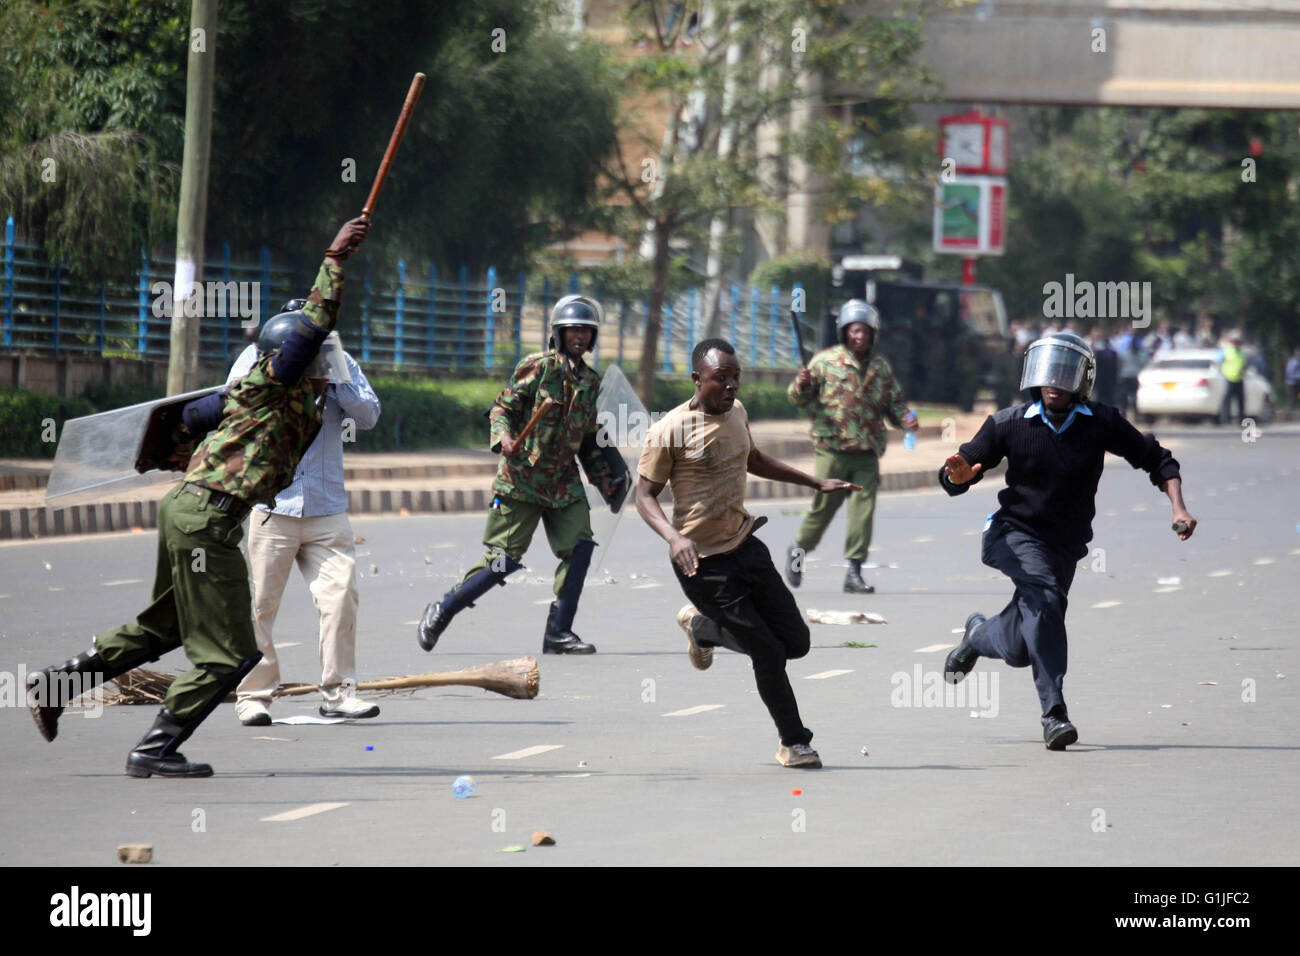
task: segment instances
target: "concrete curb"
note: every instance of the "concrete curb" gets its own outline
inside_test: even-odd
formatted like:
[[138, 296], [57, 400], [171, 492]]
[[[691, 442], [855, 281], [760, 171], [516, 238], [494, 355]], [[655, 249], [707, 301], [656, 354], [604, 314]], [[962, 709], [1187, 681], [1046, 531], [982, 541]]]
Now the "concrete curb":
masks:
[[[145, 501], [96, 503], [62, 507], [19, 507], [0, 510], [0, 540], [28, 540], [69, 535], [120, 532], [156, 527], [159, 499]], [[484, 512], [493, 497], [489, 479], [485, 476], [484, 488], [468, 490], [420, 489], [355, 489], [348, 492], [350, 515], [407, 514], [444, 514]], [[750, 478], [745, 496], [752, 501], [811, 498], [811, 490], [795, 485]], [[880, 479], [880, 492], [911, 490], [937, 484], [937, 468], [883, 473]]]

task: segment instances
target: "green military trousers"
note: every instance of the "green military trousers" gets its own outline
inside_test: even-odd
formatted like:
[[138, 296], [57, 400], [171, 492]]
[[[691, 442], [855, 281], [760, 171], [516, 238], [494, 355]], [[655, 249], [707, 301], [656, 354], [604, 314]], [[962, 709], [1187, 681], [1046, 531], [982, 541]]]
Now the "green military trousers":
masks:
[[209, 504], [209, 491], [197, 497], [182, 484], [162, 498], [158, 518], [158, 554], [152, 602], [134, 621], [95, 636], [96, 651], [112, 669], [137, 667], [181, 646], [194, 667], [174, 680], [165, 698], [165, 707], [182, 722], [200, 712], [223, 688], [223, 679], [258, 652], [253, 627], [247, 566], [238, 545], [244, 534], [240, 523]]
[[815, 473], [817, 477], [839, 479], [862, 486], [862, 490], [829, 494], [816, 493], [812, 507], [802, 523], [795, 543], [807, 553], [815, 549], [843, 501], [848, 499], [848, 522], [844, 556], [851, 560], [865, 561], [872, 537], [875, 500], [879, 483], [879, 461], [875, 452], [831, 452], [815, 448]]
[[572, 553], [580, 540], [592, 538], [589, 506], [585, 497], [560, 508], [553, 508], [504, 496], [498, 496], [489, 512], [483, 542], [488, 550], [482, 559], [466, 575], [466, 579], [485, 567], [496, 557], [503, 553], [515, 561], [521, 561], [531, 542], [539, 521], [543, 524], [551, 550], [560, 561], [555, 573], [554, 592], [558, 597], [563, 588]]

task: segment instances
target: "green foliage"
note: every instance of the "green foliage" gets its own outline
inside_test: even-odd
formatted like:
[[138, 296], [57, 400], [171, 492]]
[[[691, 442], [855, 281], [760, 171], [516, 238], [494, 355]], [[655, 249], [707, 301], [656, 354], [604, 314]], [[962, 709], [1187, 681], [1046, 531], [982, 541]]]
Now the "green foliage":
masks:
[[[237, 256], [249, 255], [266, 242], [278, 256], [315, 258], [338, 221], [360, 210], [413, 72], [430, 76], [377, 211], [378, 228], [367, 252], [454, 267], [518, 269], [535, 249], [575, 231], [591, 199], [598, 161], [612, 142], [615, 89], [603, 80], [600, 61], [581, 41], [553, 32], [547, 0], [393, 0], [383, 3], [339, 3], [332, 0], [221, 0], [218, 35], [205, 41], [216, 62], [207, 237], [231, 242]], [[188, 0], [9, 0], [0, 9], [0, 217], [13, 210], [25, 239], [48, 243], [54, 256], [70, 266], [96, 270], [138, 259], [140, 246], [166, 250], [171, 245], [183, 142], [190, 7]], [[58, 181], [42, 182], [40, 159], [56, 159]], [[504, 31], [505, 50], [492, 49], [496, 30]], [[356, 165], [353, 181], [345, 181], [345, 159]]]
[[488, 447], [488, 423], [485, 414], [503, 386], [503, 382], [489, 379], [457, 380], [424, 380], [403, 378], [381, 377], [371, 381], [382, 404], [382, 414], [374, 429], [357, 432], [357, 449], [364, 452], [427, 449], [443, 447]]
[[149, 5], [113, 0], [52, 0], [48, 3], [14, 0], [0, 9], [0, 103], [11, 104], [0, 110], [0, 217], [12, 213], [25, 238], [46, 245], [55, 258], [75, 271], [90, 271], [138, 262], [139, 248], [160, 242], [174, 225], [177, 172], [183, 135], [185, 31], [177, 12], [190, 6], [180, 0], [165, 0]]
[[1030, 115], [1041, 145], [1027, 156], [1013, 157], [1009, 176], [1011, 200], [1006, 256], [981, 262], [981, 280], [1002, 290], [1011, 317], [1042, 316], [1044, 283], [1063, 280], [1067, 272], [1087, 281], [1151, 281], [1157, 324], [1168, 320], [1189, 327], [1205, 316], [1223, 326], [1244, 325], [1276, 353], [1300, 339], [1300, 294], [1294, 252], [1300, 233], [1300, 212], [1295, 201], [1300, 185], [1300, 140], [1292, 113], [1187, 109], [1051, 109]]
[[804, 308], [800, 323], [806, 352], [810, 355], [816, 352], [820, 335], [821, 321], [827, 310], [827, 292], [830, 282], [830, 263], [825, 256], [809, 250], [775, 257], [755, 267], [749, 279], [749, 284], [765, 290], [774, 284], [783, 289], [792, 289], [795, 283], [800, 283], [805, 293]]
[[0, 455], [13, 457], [54, 458], [56, 443], [42, 441], [46, 420], [52, 419], [60, 433], [66, 419], [92, 414], [93, 408], [87, 399], [67, 399], [27, 390], [0, 387]]

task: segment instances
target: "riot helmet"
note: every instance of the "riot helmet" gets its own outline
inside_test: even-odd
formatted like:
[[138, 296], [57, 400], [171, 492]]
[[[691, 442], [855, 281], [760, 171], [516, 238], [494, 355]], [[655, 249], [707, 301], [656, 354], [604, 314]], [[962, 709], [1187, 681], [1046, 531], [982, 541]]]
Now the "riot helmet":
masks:
[[[1096, 375], [1096, 361], [1093, 351], [1081, 337], [1073, 333], [1063, 332], [1050, 335], [1032, 342], [1025, 353], [1020, 389], [1038, 389], [1048, 387], [1071, 393], [1077, 401], [1085, 401], [1090, 397]], [[1041, 391], [1033, 392], [1036, 398], [1041, 396]]]
[[836, 329], [842, 344], [845, 340], [845, 333], [848, 327], [855, 323], [863, 323], [872, 329], [872, 346], [878, 341], [881, 324], [878, 310], [874, 306], [862, 299], [849, 299], [841, 308], [836, 321]]
[[587, 349], [590, 353], [594, 349], [600, 324], [603, 319], [603, 309], [598, 301], [588, 296], [574, 294], [563, 297], [557, 301], [551, 312], [550, 325], [553, 333], [550, 338], [549, 347], [556, 348], [557, 337], [553, 330], [565, 327], [586, 327], [592, 329], [592, 337]]

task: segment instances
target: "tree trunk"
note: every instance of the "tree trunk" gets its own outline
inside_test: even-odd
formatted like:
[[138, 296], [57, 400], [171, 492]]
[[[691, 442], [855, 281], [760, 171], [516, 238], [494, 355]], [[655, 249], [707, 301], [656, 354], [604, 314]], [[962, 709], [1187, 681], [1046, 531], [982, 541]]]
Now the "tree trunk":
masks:
[[661, 330], [670, 251], [669, 247], [670, 231], [663, 220], [655, 219], [653, 265], [648, 315], [637, 376], [636, 389], [646, 409], [654, 409], [653, 397], [658, 347]]

